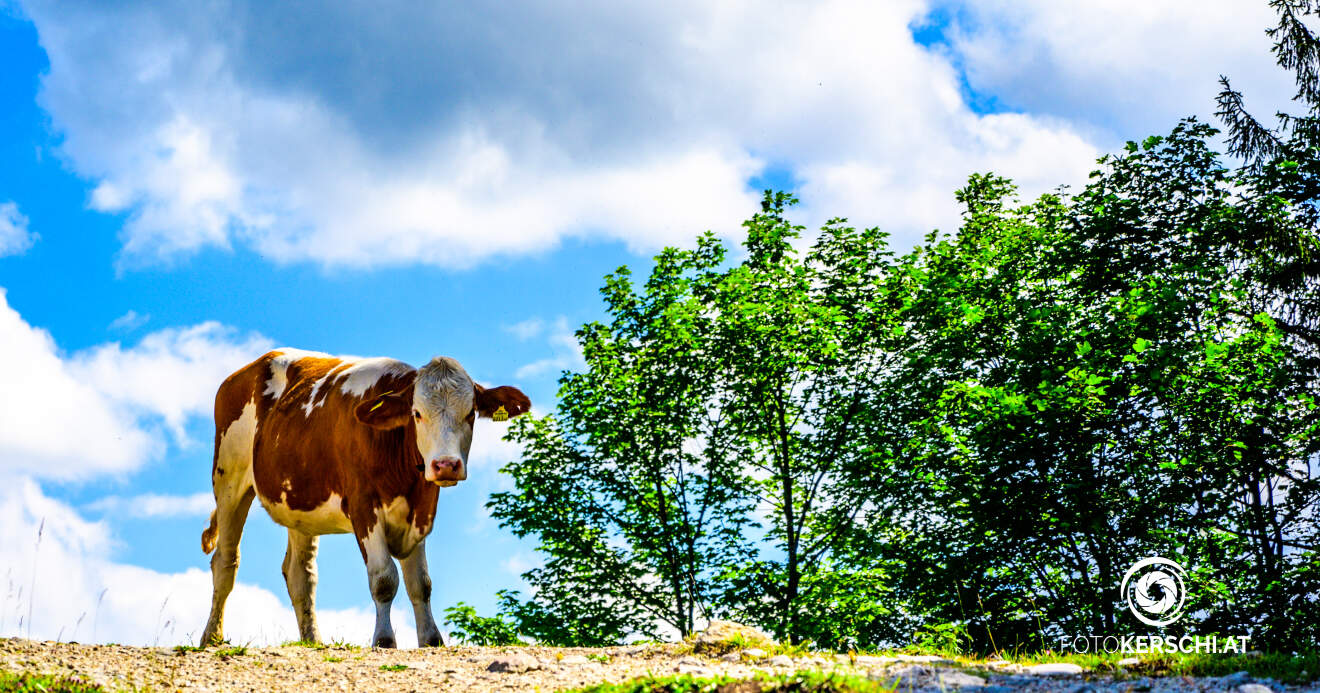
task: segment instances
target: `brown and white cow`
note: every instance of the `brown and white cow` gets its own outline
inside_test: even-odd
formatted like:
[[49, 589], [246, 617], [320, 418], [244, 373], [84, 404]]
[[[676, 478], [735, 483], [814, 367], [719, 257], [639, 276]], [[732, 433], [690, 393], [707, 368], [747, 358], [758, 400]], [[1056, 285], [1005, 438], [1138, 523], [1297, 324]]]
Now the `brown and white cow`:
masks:
[[216, 551], [211, 562], [214, 589], [211, 613], [200, 643], [204, 646], [223, 640], [223, 613], [239, 561], [238, 545], [252, 498], [257, 497], [275, 522], [288, 528], [288, 545], [283, 570], [303, 641], [320, 641], [314, 611], [318, 536], [331, 533], [354, 533], [366, 565], [370, 589], [377, 610], [373, 646], [395, 647], [389, 611], [398, 586], [397, 557], [416, 617], [419, 646], [438, 645], [441, 637], [432, 615], [424, 542], [432, 527], [439, 489], [465, 479], [475, 417], [514, 416], [527, 412], [531, 403], [521, 391], [507, 386], [488, 389], [476, 384], [453, 358], [438, 357], [419, 369], [389, 358], [349, 358], [283, 348], [266, 354], [228, 377], [217, 391], [215, 410], [216, 432], [212, 479], [217, 507], [201, 540], [204, 552]]

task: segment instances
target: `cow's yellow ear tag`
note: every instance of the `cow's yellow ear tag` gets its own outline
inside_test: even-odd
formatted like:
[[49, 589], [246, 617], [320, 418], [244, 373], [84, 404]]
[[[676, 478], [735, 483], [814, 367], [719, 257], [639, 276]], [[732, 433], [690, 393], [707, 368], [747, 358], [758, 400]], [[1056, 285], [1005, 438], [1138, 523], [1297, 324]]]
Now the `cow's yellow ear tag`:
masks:
[[374, 411], [379, 408], [383, 405], [383, 399], [378, 399], [376, 403], [371, 407], [369, 411]]
[[502, 404], [491, 415], [492, 420], [498, 422], [507, 421], [509, 417], [508, 412]]

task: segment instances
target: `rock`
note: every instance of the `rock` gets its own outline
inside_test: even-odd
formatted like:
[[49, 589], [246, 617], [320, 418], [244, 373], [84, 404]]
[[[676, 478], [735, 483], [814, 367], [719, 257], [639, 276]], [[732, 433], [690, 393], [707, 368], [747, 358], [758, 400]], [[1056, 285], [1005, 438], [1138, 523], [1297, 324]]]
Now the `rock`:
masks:
[[728, 653], [721, 656], [719, 660], [726, 662], [735, 663], [740, 661], [740, 655], [736, 653]]
[[870, 655], [860, 655], [856, 657], [856, 664], [859, 666], [871, 667], [876, 666], [882, 666], [893, 663], [899, 660], [894, 657], [885, 657]]
[[995, 660], [987, 663], [986, 662], [986, 666], [998, 668], [1007, 666], [1011, 665], [1011, 662], [1004, 660]]
[[769, 663], [774, 666], [779, 666], [790, 667], [794, 665], [793, 659], [783, 654], [770, 658]]
[[539, 662], [531, 656], [523, 653], [514, 653], [493, 660], [487, 667], [487, 671], [501, 673], [519, 673], [540, 668]]
[[933, 655], [912, 655], [898, 654], [896, 657], [897, 661], [912, 662], [935, 664], [950, 664], [955, 663], [951, 660]]
[[713, 651], [721, 652], [749, 645], [764, 645], [772, 642], [769, 635], [753, 627], [730, 621], [712, 620], [704, 631], [697, 635], [693, 643], [694, 651], [699, 652]]
[[1139, 658], [1133, 657], [1128, 657], [1119, 660], [1116, 664], [1121, 667], [1137, 666], [1140, 662]]
[[1006, 686], [998, 685], [987, 685], [980, 689], [980, 693], [1014, 693], [1015, 689]]
[[566, 655], [558, 662], [565, 665], [581, 665], [589, 663], [591, 661], [586, 656], [579, 654], [569, 654], [571, 655]]
[[1247, 683], [1239, 686], [1235, 689], [1237, 693], [1273, 693], [1273, 690], [1267, 686], [1253, 683]]
[[1248, 671], [1239, 671], [1232, 674], [1227, 675], [1220, 678], [1220, 684], [1226, 689], [1230, 689], [1250, 682], [1251, 677]]
[[1030, 674], [1037, 675], [1057, 676], [1066, 675], [1074, 675], [1083, 673], [1084, 669], [1080, 665], [1069, 663], [1057, 662], [1055, 663], [1044, 663], [1026, 667], [1025, 672]]
[[938, 672], [937, 678], [941, 688], [981, 688], [986, 685], [986, 681], [981, 677], [954, 670], [947, 670]]
[[763, 658], [767, 656], [767, 652], [759, 648], [751, 648], [743, 650], [743, 654], [747, 657], [755, 659]]

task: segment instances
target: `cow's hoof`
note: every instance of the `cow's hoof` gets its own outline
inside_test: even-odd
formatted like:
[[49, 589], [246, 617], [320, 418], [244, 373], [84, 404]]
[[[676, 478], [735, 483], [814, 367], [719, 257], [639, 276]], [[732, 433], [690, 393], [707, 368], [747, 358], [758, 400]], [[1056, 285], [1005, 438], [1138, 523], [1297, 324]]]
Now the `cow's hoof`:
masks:
[[438, 647], [442, 644], [440, 636], [438, 633], [434, 633], [423, 638], [419, 636], [419, 647]]
[[375, 640], [372, 647], [394, 649], [397, 647], [395, 639], [392, 635], [387, 637], [382, 637]]

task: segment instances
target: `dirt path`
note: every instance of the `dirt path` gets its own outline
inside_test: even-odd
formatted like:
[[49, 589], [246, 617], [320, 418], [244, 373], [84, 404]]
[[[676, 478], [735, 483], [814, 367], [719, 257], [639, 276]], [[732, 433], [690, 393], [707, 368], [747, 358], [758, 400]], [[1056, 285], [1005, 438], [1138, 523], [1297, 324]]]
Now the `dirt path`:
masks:
[[861, 675], [887, 682], [900, 679], [900, 690], [1054, 691], [1237, 691], [1255, 693], [1316, 688], [1282, 686], [1272, 681], [1253, 681], [1242, 672], [1232, 677], [1141, 679], [1120, 682], [1078, 671], [1023, 667], [1005, 662], [973, 670], [935, 657], [822, 656], [749, 658], [745, 653], [713, 657], [693, 655], [678, 645], [590, 649], [526, 647], [491, 648], [455, 647], [434, 649], [386, 650], [288, 646], [246, 649], [241, 655], [216, 648], [200, 651], [0, 639], [0, 671], [76, 676], [111, 690], [194, 691], [465, 691], [555, 691], [604, 682], [620, 682], [647, 675], [664, 676], [682, 672], [700, 676], [729, 675], [746, 679], [760, 672], [782, 674], [811, 669]]

